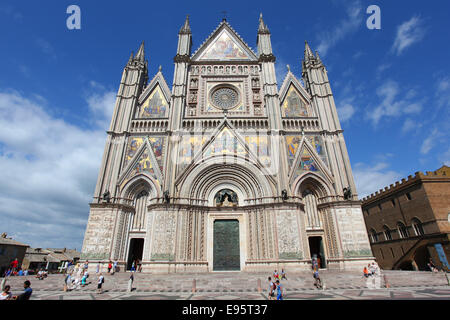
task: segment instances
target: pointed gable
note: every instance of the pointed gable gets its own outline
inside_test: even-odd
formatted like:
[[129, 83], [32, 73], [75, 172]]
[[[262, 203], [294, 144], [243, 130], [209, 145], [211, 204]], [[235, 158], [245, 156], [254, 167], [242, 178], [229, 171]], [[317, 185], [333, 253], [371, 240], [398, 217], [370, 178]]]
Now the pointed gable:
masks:
[[298, 79], [294, 76], [290, 70], [289, 70], [282, 85], [280, 89], [280, 102], [282, 114], [283, 117], [310, 117], [314, 115], [310, 106], [310, 96], [307, 92], [303, 87]]
[[138, 102], [139, 106], [136, 113], [136, 118], [164, 118], [168, 116], [169, 105], [170, 97], [170, 91], [169, 87], [168, 87], [160, 69], [143, 92], [140, 97]]
[[231, 27], [226, 21], [222, 21], [216, 29], [192, 56], [192, 61], [244, 61], [248, 60], [257, 61], [256, 55]]
[[287, 147], [288, 155], [288, 159], [289, 169], [292, 165], [292, 163], [293, 163], [297, 153], [297, 151], [301, 141], [301, 136], [296, 135], [294, 136], [286, 136], [285, 138]]
[[322, 139], [318, 136], [312, 136], [308, 135], [301, 139], [300, 146], [295, 157], [293, 164], [291, 167], [289, 177], [290, 175], [290, 181], [292, 182], [299, 176], [307, 172], [311, 172], [316, 173], [332, 182], [332, 175], [328, 167], [328, 163], [323, 146]]
[[138, 118], [165, 118], [168, 113], [168, 105], [169, 105], [164, 96], [158, 84], [153, 90], [149, 96], [145, 101], [139, 108], [139, 113]]

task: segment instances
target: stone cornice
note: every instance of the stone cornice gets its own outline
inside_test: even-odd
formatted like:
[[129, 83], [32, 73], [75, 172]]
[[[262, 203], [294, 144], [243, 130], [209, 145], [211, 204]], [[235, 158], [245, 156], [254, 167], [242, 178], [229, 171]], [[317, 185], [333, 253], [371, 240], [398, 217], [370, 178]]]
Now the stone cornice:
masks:
[[90, 208], [103, 208], [120, 209], [124, 211], [130, 212], [134, 212], [135, 210], [133, 206], [117, 203], [90, 203]]

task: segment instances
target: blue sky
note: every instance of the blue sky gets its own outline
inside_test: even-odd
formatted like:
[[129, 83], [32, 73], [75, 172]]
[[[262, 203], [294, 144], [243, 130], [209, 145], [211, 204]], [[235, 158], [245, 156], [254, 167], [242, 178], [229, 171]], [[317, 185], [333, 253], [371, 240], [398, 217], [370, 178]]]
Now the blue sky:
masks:
[[[449, 1], [435, 1], [432, 6], [422, 1], [277, 1], [275, 7], [273, 1], [227, 1], [226, 5], [215, 1], [164, 2], [127, 0], [122, 2], [98, 1], [4, 1], [0, 4], [0, 207], [1, 230], [16, 239], [36, 247], [70, 247], [80, 249], [106, 137], [105, 131], [108, 127], [122, 71], [132, 51], [136, 52], [141, 41], [145, 41], [146, 56], [149, 61], [149, 78], [153, 77], [161, 64], [167, 83], [171, 86], [178, 31], [189, 13], [195, 51], [220, 22], [225, 11], [229, 23], [254, 50], [260, 11], [270, 30], [279, 84], [283, 81], [288, 63], [296, 76], [300, 78], [305, 39], [320, 54], [327, 68], [346, 141], [359, 195], [364, 196], [417, 171], [435, 170], [445, 164], [450, 165], [450, 65], [448, 61], [450, 45], [448, 13], [450, 9]], [[68, 30], [66, 26], [66, 9], [71, 3], [81, 7], [81, 30]], [[381, 30], [369, 30], [366, 26], [366, 8], [373, 3], [381, 8]]]

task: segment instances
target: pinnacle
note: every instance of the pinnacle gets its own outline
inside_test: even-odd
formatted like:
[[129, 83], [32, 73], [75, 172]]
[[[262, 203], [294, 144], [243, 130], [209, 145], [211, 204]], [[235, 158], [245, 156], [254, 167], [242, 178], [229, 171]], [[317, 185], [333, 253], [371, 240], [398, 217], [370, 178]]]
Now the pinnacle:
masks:
[[315, 58], [315, 57], [307, 41], [305, 39], [305, 51], [304, 55], [306, 61], [307, 60], [310, 58]]
[[189, 21], [189, 15], [187, 15], [186, 18], [185, 22], [183, 26], [180, 30], [180, 33], [191, 33], [191, 31]]
[[269, 30], [266, 24], [264, 23], [262, 13], [260, 13], [259, 24], [258, 33], [267, 32], [269, 32]]
[[137, 53], [136, 54], [135, 59], [143, 62], [145, 59], [144, 45], [144, 41], [143, 40], [139, 48]]

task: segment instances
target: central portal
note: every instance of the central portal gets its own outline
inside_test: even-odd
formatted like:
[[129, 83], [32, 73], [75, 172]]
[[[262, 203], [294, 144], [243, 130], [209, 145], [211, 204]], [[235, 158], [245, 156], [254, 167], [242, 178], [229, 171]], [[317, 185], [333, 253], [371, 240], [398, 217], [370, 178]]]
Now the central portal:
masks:
[[214, 223], [213, 257], [213, 271], [240, 271], [240, 252], [239, 229], [239, 220], [216, 220]]

